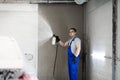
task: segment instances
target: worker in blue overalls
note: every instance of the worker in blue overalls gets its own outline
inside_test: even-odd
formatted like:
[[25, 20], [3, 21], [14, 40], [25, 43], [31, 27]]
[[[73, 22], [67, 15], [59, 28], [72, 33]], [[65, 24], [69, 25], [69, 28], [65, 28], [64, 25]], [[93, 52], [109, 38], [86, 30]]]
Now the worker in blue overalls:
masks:
[[76, 36], [77, 31], [76, 30], [75, 28], [70, 28], [69, 31], [70, 40], [69, 40], [66, 42], [65, 43], [60, 40], [59, 36], [56, 36], [56, 42], [60, 44], [60, 45], [64, 47], [68, 46], [68, 66], [69, 76], [69, 80], [78, 80], [78, 73], [77, 75], [78, 69], [78, 64], [80, 60], [80, 56], [81, 44], [81, 40], [77, 37]]

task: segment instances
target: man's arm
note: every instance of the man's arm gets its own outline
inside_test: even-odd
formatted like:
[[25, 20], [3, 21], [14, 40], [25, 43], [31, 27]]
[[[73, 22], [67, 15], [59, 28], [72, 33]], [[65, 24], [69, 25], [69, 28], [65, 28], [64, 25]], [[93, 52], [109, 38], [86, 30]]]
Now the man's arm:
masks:
[[76, 45], [75, 57], [76, 56], [77, 58], [80, 53], [81, 48], [80, 45]]
[[68, 42], [65, 42], [65, 43], [61, 41], [59, 41], [59, 44], [64, 47], [68, 46]]
[[77, 58], [80, 53], [81, 49], [81, 41], [78, 37], [76, 40], [76, 46], [75, 55]]

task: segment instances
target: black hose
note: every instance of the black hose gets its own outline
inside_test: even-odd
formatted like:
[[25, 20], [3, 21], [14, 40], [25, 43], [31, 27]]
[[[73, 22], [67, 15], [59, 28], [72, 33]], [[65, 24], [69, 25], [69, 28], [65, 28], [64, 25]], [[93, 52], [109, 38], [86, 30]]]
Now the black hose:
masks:
[[55, 76], [55, 71], [57, 58], [58, 49], [58, 45], [56, 45], [56, 53], [54, 62], [53, 73], [53, 79]]

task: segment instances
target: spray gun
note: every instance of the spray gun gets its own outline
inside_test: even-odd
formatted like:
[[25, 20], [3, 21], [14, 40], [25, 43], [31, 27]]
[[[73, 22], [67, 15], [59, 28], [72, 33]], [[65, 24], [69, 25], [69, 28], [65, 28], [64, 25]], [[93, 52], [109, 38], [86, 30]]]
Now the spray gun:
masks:
[[58, 36], [54, 34], [53, 33], [52, 41], [52, 45], [56, 45], [56, 42], [57, 44], [60, 40], [59, 36]]
[[57, 58], [58, 48], [58, 44], [57, 46], [56, 43], [57, 41], [55, 33], [52, 38], [52, 45], [56, 45], [56, 49], [56, 53], [54, 62], [53, 69], [53, 78], [55, 78], [55, 71]]

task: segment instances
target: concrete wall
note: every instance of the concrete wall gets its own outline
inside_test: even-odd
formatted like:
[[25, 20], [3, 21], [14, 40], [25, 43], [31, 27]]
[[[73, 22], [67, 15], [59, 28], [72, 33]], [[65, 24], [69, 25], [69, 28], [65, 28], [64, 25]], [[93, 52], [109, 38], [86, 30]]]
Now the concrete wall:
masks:
[[[112, 0], [91, 0], [87, 3], [86, 8], [86, 31], [87, 45], [86, 43], [87, 47], [87, 64], [86, 62], [87, 66], [86, 70], [87, 76], [87, 80], [110, 80], [112, 79], [111, 75], [112, 77], [112, 58], [111, 60], [112, 54]], [[109, 58], [111, 59], [108, 59]]]
[[119, 28], [120, 24], [120, 0], [118, 0], [118, 27], [117, 32], [118, 30], [117, 39], [117, 59], [118, 57], [117, 61], [117, 65], [116, 68], [117, 66], [116, 73], [116, 80], [120, 80], [120, 48], [119, 50], [120, 46], [120, 26]]
[[[78, 35], [81, 39], [82, 41], [83, 35], [83, 7], [73, 4], [43, 4], [39, 4], [39, 67], [38, 65], [39, 71], [39, 79], [42, 80], [52, 80], [53, 78], [53, 66], [55, 57], [56, 47], [51, 45], [51, 38], [53, 34], [54, 33], [60, 36], [61, 40], [64, 41], [68, 40], [68, 31], [69, 27], [76, 27], [78, 31]], [[59, 45], [58, 50], [57, 61], [55, 73], [55, 80], [68, 80], [68, 76], [67, 61], [67, 48], [64, 48], [60, 46]], [[81, 68], [81, 64], [80, 63], [79, 70], [79, 80], [81, 80], [82, 76]]]
[[[23, 54], [27, 54], [29, 55], [24, 57], [26, 57], [26, 59], [30, 58], [29, 54], [32, 55], [33, 55], [33, 59], [27, 62], [29, 63], [35, 67], [35, 68], [37, 72], [37, 59], [36, 61], [37, 49], [38, 31], [37, 32], [38, 28], [38, 15], [37, 11], [38, 7], [36, 4], [31, 5], [33, 4], [0, 4], [0, 36], [4, 37], [5, 36], [9, 37], [13, 37], [17, 42], [19, 46], [22, 51]], [[5, 56], [7, 56], [11, 55], [8, 53], [9, 54]]]

